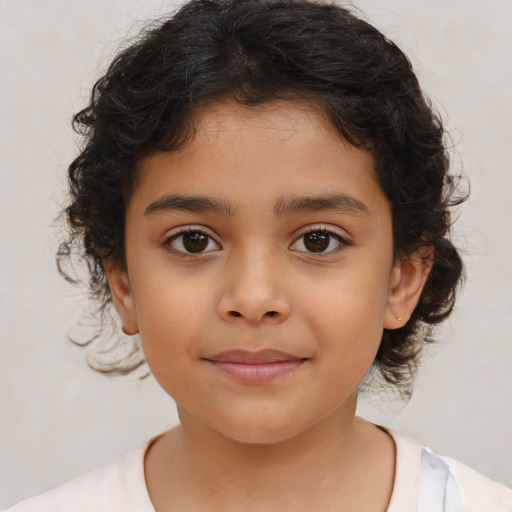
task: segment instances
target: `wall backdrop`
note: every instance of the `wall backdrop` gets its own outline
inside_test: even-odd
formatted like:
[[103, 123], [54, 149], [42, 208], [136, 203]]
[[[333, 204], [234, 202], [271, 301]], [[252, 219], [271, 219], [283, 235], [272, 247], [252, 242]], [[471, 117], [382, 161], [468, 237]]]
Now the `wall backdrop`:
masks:
[[[55, 221], [64, 198], [64, 171], [77, 149], [70, 128], [71, 115], [84, 105], [90, 88], [126, 36], [137, 32], [143, 21], [173, 9], [174, 3], [155, 0], [89, 0], [80, 3], [57, 0], [0, 0], [0, 508], [48, 489], [143, 444], [145, 440], [177, 422], [174, 404], [150, 378], [143, 381], [110, 379], [90, 371], [84, 360], [83, 350], [66, 340], [66, 334], [85, 306], [85, 295], [64, 282], [55, 271], [54, 254], [61, 233]], [[441, 341], [425, 359], [412, 398], [406, 405], [379, 393], [361, 401], [359, 414], [416, 438], [440, 452], [453, 457], [512, 487], [512, 214], [512, 142], [511, 99], [512, 73], [512, 1], [441, 0], [362, 0], [357, 3], [366, 16], [408, 53], [429, 95], [437, 105], [455, 143], [454, 169], [462, 169], [471, 182], [471, 199], [465, 206], [456, 225], [456, 240], [465, 253], [468, 279], [453, 316], [440, 333]]]

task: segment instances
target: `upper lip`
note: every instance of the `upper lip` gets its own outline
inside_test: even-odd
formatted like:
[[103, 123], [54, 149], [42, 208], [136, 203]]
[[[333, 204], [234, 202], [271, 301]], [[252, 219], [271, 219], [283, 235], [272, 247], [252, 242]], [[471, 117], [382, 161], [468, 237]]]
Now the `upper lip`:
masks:
[[283, 361], [294, 361], [306, 359], [302, 357], [277, 350], [266, 349], [260, 351], [230, 350], [219, 353], [205, 359], [216, 362], [226, 362], [244, 364], [265, 364]]

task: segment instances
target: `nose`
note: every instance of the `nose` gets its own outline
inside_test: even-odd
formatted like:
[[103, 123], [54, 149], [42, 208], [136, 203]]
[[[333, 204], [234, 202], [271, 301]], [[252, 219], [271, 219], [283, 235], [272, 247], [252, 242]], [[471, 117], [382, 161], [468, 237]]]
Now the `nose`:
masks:
[[228, 322], [243, 321], [251, 325], [268, 324], [279, 324], [290, 316], [291, 308], [289, 299], [286, 294], [286, 277], [281, 270], [276, 257], [269, 253], [271, 251], [251, 251], [232, 258], [226, 263], [225, 276], [220, 299], [218, 305], [218, 312], [221, 317]]

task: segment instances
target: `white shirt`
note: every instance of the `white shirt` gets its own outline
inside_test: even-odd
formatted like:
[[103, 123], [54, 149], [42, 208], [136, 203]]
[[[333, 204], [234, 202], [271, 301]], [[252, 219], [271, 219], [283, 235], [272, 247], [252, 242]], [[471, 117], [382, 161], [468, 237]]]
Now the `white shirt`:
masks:
[[[512, 512], [512, 490], [487, 478], [466, 466], [448, 457], [442, 457], [419, 443], [389, 430], [396, 444], [396, 458], [395, 481], [391, 500], [387, 512]], [[5, 512], [155, 512], [146, 487], [144, 472], [144, 456], [152, 441], [148, 441], [145, 447], [127, 454], [97, 469], [48, 492], [21, 502]]]

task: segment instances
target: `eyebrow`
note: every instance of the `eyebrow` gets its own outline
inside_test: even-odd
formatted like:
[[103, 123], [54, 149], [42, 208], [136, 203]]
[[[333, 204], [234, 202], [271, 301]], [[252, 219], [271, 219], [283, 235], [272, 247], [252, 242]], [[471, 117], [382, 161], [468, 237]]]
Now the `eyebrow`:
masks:
[[[309, 212], [328, 211], [356, 214], [368, 214], [369, 210], [366, 205], [359, 200], [347, 194], [338, 193], [324, 196], [302, 196], [279, 200], [274, 207], [274, 213], [277, 218], [296, 214]], [[149, 204], [144, 212], [145, 217], [163, 212], [176, 210], [197, 213], [211, 212], [225, 216], [234, 216], [234, 211], [228, 202], [205, 196], [185, 196], [178, 194], [171, 194], [162, 197]]]
[[206, 212], [211, 212], [227, 216], [232, 216], [233, 212], [230, 205], [227, 202], [204, 196], [185, 196], [176, 194], [166, 195], [149, 204], [143, 213], [146, 216], [162, 212], [175, 210], [199, 213]]
[[361, 214], [368, 214], [369, 210], [367, 206], [359, 200], [347, 194], [338, 193], [324, 196], [312, 196], [296, 197], [278, 201], [275, 207], [274, 212], [277, 217], [288, 216], [299, 213], [323, 211], [330, 211], [342, 213]]

